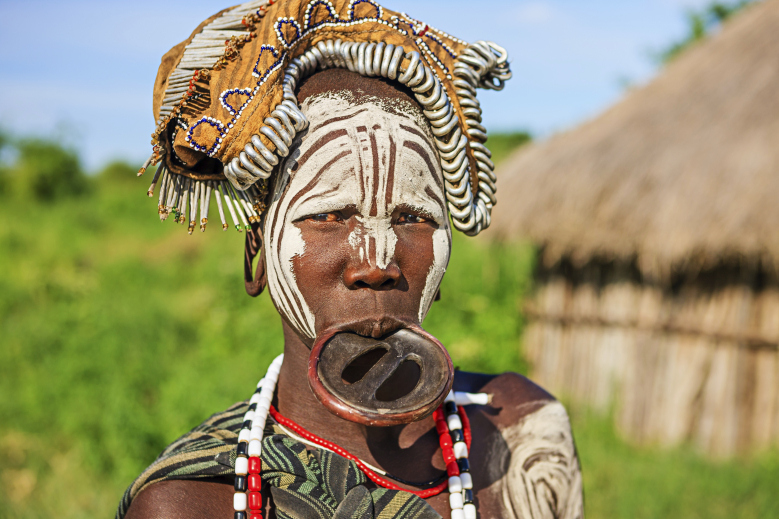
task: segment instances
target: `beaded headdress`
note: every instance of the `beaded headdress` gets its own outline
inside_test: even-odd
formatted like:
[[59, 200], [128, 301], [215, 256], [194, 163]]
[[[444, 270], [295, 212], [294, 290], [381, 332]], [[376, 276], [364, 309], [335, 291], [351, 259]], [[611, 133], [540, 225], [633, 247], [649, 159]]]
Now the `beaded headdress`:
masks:
[[337, 66], [365, 76], [384, 77], [410, 88], [422, 107], [436, 141], [444, 177], [447, 203], [455, 228], [473, 236], [490, 225], [490, 212], [496, 201], [495, 176], [476, 94], [476, 88], [500, 89], [511, 76], [506, 51], [494, 43], [482, 41], [469, 44], [402, 13], [391, 12], [372, 0], [257, 0], [224, 10], [206, 21], [185, 41], [164, 55], [155, 84], [154, 111], [158, 125], [152, 137], [153, 153], [139, 173], [151, 165], [159, 164], [148, 193], [151, 198], [159, 188], [159, 216], [164, 220], [171, 214], [192, 233], [199, 213], [201, 230], [205, 230], [213, 195], [224, 230], [228, 228], [228, 215], [238, 230], [260, 220], [273, 170], [288, 153], [295, 136], [309, 124], [299, 108], [295, 93], [298, 83], [316, 71]]

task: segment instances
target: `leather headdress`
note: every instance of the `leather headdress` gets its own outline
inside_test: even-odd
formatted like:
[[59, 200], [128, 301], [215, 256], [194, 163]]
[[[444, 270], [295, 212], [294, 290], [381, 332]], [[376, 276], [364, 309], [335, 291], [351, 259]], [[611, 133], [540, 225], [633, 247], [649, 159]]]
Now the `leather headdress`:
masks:
[[189, 232], [193, 231], [199, 211], [201, 230], [206, 228], [211, 197], [215, 196], [224, 230], [228, 214], [238, 229], [258, 221], [265, 208], [268, 179], [288, 153], [294, 137], [309, 124], [297, 105], [296, 86], [303, 78], [325, 68], [342, 67], [362, 75], [384, 77], [411, 88], [430, 123], [444, 173], [447, 202], [455, 228], [473, 236], [490, 225], [490, 212], [495, 202], [495, 177], [476, 95], [476, 88], [500, 89], [511, 76], [505, 50], [492, 43], [481, 41], [469, 44], [403, 14], [387, 10], [372, 0], [259, 0], [227, 9], [203, 22], [190, 37], [164, 55], [155, 85], [154, 110], [158, 125], [153, 137], [154, 152], [142, 169], [160, 163], [148, 195], [152, 196], [159, 183], [159, 212], [162, 220], [172, 213], [181, 224], [189, 219]]

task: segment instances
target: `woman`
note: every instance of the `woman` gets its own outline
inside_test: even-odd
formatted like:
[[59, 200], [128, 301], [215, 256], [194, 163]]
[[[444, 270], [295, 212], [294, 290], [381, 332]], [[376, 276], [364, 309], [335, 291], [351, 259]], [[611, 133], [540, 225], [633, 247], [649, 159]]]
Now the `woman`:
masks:
[[446, 349], [420, 326], [437, 294], [451, 251], [451, 226], [472, 236], [487, 227], [496, 193], [475, 87], [499, 88], [510, 75], [504, 50], [486, 41], [471, 46], [405, 15], [388, 12], [371, 0], [281, 3], [251, 2], [213, 16], [163, 58], [155, 90], [155, 111], [160, 121], [150, 162], [160, 162], [150, 193], [159, 185], [161, 218], [173, 213], [179, 222], [205, 229], [213, 196], [225, 230], [229, 220], [246, 231], [246, 289], [254, 297], [267, 286], [284, 326], [284, 355], [273, 363], [251, 399], [215, 416], [170, 446], [129, 488], [118, 511], [118, 518], [197, 517], [438, 517], [581, 517], [582, 504], [579, 466], [565, 410], [551, 396], [519, 374], [493, 376], [454, 371]]

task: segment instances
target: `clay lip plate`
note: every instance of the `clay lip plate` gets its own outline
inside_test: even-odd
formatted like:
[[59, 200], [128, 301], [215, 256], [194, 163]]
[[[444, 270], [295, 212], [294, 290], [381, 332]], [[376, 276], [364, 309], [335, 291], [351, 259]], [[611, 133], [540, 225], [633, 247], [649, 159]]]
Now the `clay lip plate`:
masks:
[[[309, 358], [308, 375], [309, 385], [319, 401], [331, 412], [344, 419], [369, 426], [389, 426], [409, 423], [426, 417], [441, 404], [451, 388], [454, 376], [454, 368], [447, 351], [438, 340], [417, 325], [394, 331], [379, 340], [358, 335], [348, 331], [334, 330], [321, 334], [314, 344]], [[413, 361], [420, 367], [420, 379], [414, 388], [408, 393], [395, 400], [381, 401], [376, 396], [377, 391], [404, 361]], [[387, 349], [387, 353], [358, 381], [350, 384], [342, 380], [342, 372], [358, 357], [377, 348]]]

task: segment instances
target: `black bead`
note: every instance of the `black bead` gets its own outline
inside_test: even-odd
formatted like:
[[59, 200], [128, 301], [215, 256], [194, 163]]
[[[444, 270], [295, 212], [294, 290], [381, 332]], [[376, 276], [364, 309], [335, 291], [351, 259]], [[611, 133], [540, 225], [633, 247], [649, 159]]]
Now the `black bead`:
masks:
[[470, 472], [469, 462], [467, 458], [459, 458], [461, 459], [457, 459], [457, 462], [460, 472]]
[[247, 513], [244, 511], [236, 511], [234, 514], [234, 519], [247, 519]]
[[444, 405], [445, 416], [453, 415], [457, 415], [457, 410], [456, 406], [454, 402], [445, 402]]
[[248, 411], [255, 411], [257, 407], [257, 405], [258, 404], [254, 403], [249, 406]]
[[473, 492], [471, 489], [465, 489], [464, 492], [464, 504], [472, 504], [474, 499]]
[[247, 492], [248, 488], [248, 480], [246, 476], [236, 476], [234, 486], [236, 492]]
[[257, 390], [256, 388], [255, 393], [259, 394], [262, 390], [262, 387], [257, 387]]
[[247, 420], [243, 423], [242, 427], [243, 429], [247, 429], [251, 430], [252, 426], [252, 422], [251, 420]]
[[248, 443], [246, 442], [239, 442], [237, 448], [236, 447], [236, 452], [238, 456], [244, 456], [248, 457]]
[[450, 431], [450, 435], [453, 443], [462, 442], [464, 442], [464, 435], [462, 430], [460, 429], [455, 429]]

